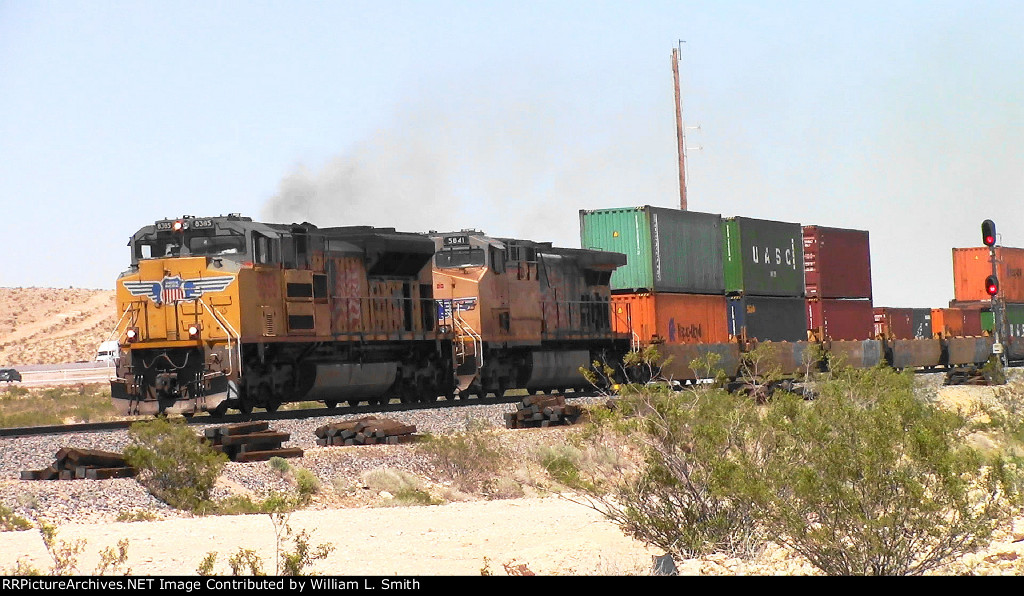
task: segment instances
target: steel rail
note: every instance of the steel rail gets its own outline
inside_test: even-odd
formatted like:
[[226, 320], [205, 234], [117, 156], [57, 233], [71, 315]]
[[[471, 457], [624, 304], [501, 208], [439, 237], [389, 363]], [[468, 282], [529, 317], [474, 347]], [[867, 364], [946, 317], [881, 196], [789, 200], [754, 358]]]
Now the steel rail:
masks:
[[[475, 406], [495, 405], [515, 403], [521, 401], [525, 395], [464, 399], [439, 400], [434, 402], [394, 403], [383, 405], [365, 405], [330, 408], [323, 407], [244, 414], [230, 414], [219, 417], [204, 415], [183, 417], [188, 425], [216, 425], [255, 421], [290, 420], [320, 417], [333, 418], [351, 415], [425, 410]], [[78, 423], [58, 425], [0, 428], [0, 437], [19, 437], [94, 432], [102, 432], [127, 429], [135, 422], [151, 420], [156, 417], [134, 417], [136, 418], [90, 423]], [[565, 397], [569, 399], [596, 396], [594, 392], [575, 392]]]

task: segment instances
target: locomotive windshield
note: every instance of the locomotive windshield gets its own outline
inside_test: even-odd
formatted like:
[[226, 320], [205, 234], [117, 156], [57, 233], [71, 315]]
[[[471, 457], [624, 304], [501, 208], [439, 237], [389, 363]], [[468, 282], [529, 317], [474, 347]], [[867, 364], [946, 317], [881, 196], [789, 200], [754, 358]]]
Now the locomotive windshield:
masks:
[[486, 263], [485, 251], [479, 248], [470, 248], [466, 247], [439, 251], [435, 256], [434, 261], [436, 267], [440, 269], [484, 266]]
[[162, 234], [158, 233], [140, 238], [135, 243], [135, 259], [142, 259], [192, 255], [201, 256], [233, 255], [246, 253], [245, 237], [239, 234], [222, 235], [206, 234], [198, 235], [194, 233], [185, 236]]
[[189, 252], [193, 255], [216, 255], [239, 254], [245, 252], [245, 241], [243, 236], [238, 235], [222, 236], [202, 236], [192, 237], [188, 239]]

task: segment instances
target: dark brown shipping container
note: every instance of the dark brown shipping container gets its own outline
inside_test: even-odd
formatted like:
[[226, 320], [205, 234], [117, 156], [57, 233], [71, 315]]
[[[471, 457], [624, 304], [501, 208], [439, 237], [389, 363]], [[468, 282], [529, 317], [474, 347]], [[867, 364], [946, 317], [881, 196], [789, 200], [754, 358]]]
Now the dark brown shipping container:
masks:
[[872, 338], [874, 327], [874, 319], [872, 303], [870, 299], [849, 300], [833, 299], [807, 299], [807, 307], [808, 329], [815, 338], [821, 340], [865, 340]]
[[873, 311], [874, 321], [874, 337], [885, 339], [914, 339], [913, 320], [913, 309], [907, 308], [875, 307]]
[[872, 298], [869, 235], [868, 231], [824, 227], [820, 226], [803, 226], [803, 248], [806, 294], [807, 298]]

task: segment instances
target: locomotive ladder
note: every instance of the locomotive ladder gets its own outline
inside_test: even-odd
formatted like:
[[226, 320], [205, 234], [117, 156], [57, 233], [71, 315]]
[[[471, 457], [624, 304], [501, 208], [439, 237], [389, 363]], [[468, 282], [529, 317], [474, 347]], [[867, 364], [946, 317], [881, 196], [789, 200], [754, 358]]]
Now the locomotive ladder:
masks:
[[215, 310], [209, 306], [200, 298], [195, 298], [206, 310], [218, 325], [220, 326], [227, 336], [228, 360], [229, 367], [228, 376], [231, 376], [234, 363], [232, 360], [232, 338], [235, 338], [235, 351], [237, 355], [237, 369], [239, 377], [242, 375], [242, 353], [241, 336], [230, 324], [226, 319], [222, 319]]
[[[476, 370], [471, 374], [457, 374], [458, 384], [458, 391], [466, 390], [479, 373], [483, 365], [482, 337], [455, 311], [452, 318], [457, 331], [456, 336], [455, 354], [456, 368], [464, 364], [468, 356], [473, 356]], [[467, 344], [471, 344], [472, 352], [467, 351]], [[471, 341], [467, 342], [467, 336]]]

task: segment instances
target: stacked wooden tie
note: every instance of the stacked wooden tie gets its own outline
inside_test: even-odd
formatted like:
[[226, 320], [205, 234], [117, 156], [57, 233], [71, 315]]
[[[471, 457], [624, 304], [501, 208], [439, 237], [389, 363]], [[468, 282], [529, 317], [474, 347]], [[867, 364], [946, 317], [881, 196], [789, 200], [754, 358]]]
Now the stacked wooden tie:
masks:
[[410, 442], [415, 439], [416, 426], [387, 419], [378, 419], [372, 416], [357, 419], [327, 424], [316, 429], [317, 444], [321, 446], [338, 445], [353, 445], [396, 444]]
[[129, 466], [121, 453], [71, 447], [64, 447], [58, 450], [54, 463], [46, 468], [39, 470], [26, 470], [21, 472], [20, 479], [25, 480], [63, 480], [82, 479], [99, 480], [113, 478], [135, 477], [135, 470]]
[[264, 461], [274, 457], [290, 458], [303, 456], [303, 450], [299, 448], [285, 448], [281, 445], [290, 438], [290, 433], [269, 431], [269, 422], [257, 421], [220, 426], [206, 429], [204, 433], [205, 439], [213, 445], [214, 450], [226, 454], [231, 461], [242, 462]]
[[566, 403], [563, 395], [533, 395], [525, 398], [519, 403], [515, 412], [504, 413], [505, 426], [510, 429], [543, 427], [574, 424], [582, 414], [582, 409], [578, 406]]

